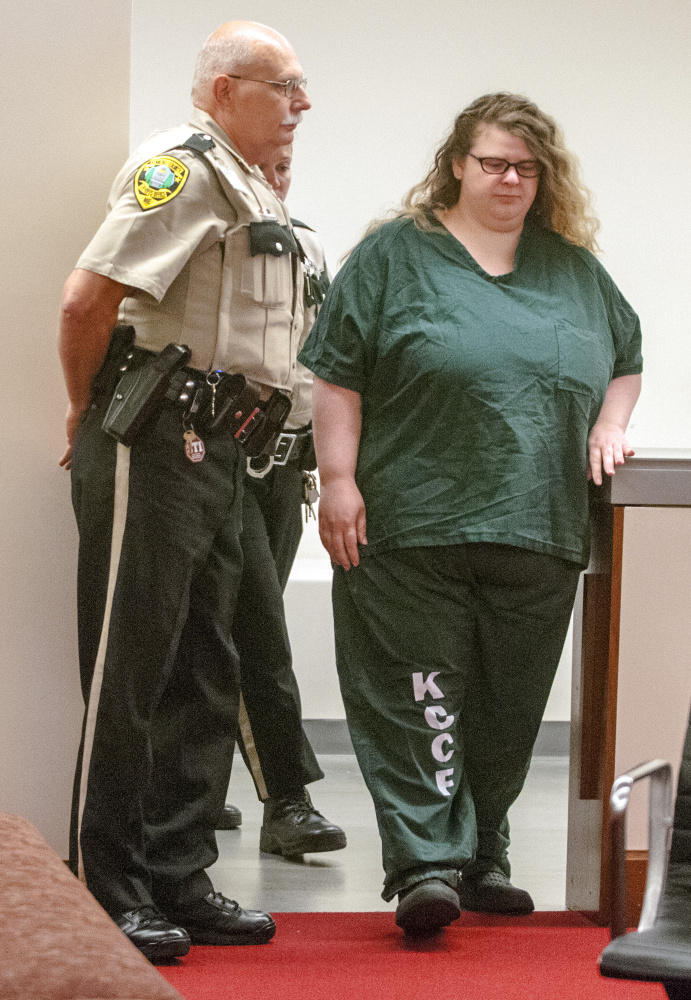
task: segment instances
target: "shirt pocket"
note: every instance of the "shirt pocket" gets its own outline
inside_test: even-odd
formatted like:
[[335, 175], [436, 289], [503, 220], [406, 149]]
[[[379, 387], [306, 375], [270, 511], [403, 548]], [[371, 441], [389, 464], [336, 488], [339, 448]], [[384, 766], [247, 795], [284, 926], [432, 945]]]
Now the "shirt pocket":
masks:
[[267, 307], [280, 307], [289, 308], [292, 300], [292, 284], [290, 263], [284, 258], [277, 258], [267, 255], [263, 255], [244, 260], [242, 267], [241, 291], [256, 302]]
[[608, 385], [611, 380], [614, 361], [614, 350], [611, 338], [600, 332], [574, 325], [565, 321], [560, 321], [555, 324], [558, 349], [558, 369], [557, 386], [561, 389], [586, 395], [599, 399], [603, 398]]
[[290, 307], [293, 289], [291, 253], [296, 252], [297, 248], [291, 230], [274, 222], [265, 221], [249, 224], [249, 248], [250, 256], [242, 262], [241, 292], [266, 307]]

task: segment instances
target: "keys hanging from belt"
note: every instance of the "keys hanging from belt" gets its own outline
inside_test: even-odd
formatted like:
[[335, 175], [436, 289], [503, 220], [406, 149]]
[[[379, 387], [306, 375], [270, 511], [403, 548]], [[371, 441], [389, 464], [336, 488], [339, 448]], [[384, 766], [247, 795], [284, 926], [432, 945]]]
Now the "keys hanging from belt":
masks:
[[308, 523], [310, 516], [316, 519], [316, 515], [313, 509], [313, 505], [320, 498], [315, 475], [311, 472], [303, 471], [302, 476], [302, 501], [305, 505], [305, 522]]

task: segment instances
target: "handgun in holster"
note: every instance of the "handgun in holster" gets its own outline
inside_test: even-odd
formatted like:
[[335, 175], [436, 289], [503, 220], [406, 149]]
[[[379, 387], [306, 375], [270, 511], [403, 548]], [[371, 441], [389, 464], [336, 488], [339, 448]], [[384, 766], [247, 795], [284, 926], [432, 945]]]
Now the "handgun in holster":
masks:
[[143, 425], [160, 410], [172, 374], [189, 360], [191, 353], [189, 347], [171, 343], [159, 353], [153, 356], [142, 365], [126, 370], [118, 383], [102, 424], [102, 429], [124, 445], [130, 445]]

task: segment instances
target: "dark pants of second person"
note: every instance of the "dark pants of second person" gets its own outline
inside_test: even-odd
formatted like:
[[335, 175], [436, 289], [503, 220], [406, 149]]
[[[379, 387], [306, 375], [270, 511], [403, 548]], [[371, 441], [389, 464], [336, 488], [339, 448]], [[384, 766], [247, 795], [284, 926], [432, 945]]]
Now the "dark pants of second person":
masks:
[[243, 500], [241, 542], [243, 553], [243, 572], [232, 630], [233, 639], [240, 657], [242, 698], [238, 734], [238, 743], [261, 799], [299, 797], [305, 785], [324, 777], [302, 726], [300, 695], [294, 672], [284, 610], [283, 595], [302, 534], [301, 510], [302, 490], [302, 472], [297, 463], [289, 463], [284, 466], [275, 466], [262, 480], [246, 476]]
[[511, 546], [488, 542], [409, 548], [370, 553], [362, 547], [360, 565], [347, 571], [335, 568], [333, 589], [337, 666], [350, 732], [360, 767], [374, 801], [383, 849], [385, 901], [424, 878], [439, 877], [453, 884], [458, 869], [472, 875], [496, 868], [510, 876], [508, 810], [523, 787], [537, 734], [567, 632], [580, 571], [577, 563]]

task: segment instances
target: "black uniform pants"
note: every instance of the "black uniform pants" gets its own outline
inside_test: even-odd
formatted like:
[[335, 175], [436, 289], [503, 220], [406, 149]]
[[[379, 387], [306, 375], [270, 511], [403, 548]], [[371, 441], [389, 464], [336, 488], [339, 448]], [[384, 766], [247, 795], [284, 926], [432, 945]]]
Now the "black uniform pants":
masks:
[[301, 510], [302, 473], [296, 462], [275, 467], [262, 479], [246, 476], [244, 487], [241, 542], [243, 553], [243, 574], [232, 631], [235, 644], [240, 657], [242, 697], [238, 743], [261, 799], [299, 795], [306, 784], [322, 778], [323, 774], [302, 726], [300, 696], [294, 672], [284, 610], [283, 595], [302, 534]]
[[508, 810], [522, 788], [567, 631], [580, 571], [579, 565], [553, 556], [502, 544], [473, 544], [409, 548], [380, 552], [361, 550], [360, 565], [348, 571], [336, 567], [333, 588], [337, 667], [353, 745], [375, 805], [383, 849], [386, 900], [423, 878], [439, 877], [452, 881], [459, 868], [469, 875], [497, 868], [510, 875]]
[[168, 408], [141, 432], [130, 449], [118, 444], [101, 431], [102, 409], [92, 408], [78, 431], [72, 462], [73, 503], [80, 535], [78, 583], [80, 673], [86, 709], [75, 782], [70, 849], [72, 867], [112, 917], [145, 903], [165, 907], [206, 894], [212, 886], [204, 870], [218, 858], [213, 824], [224, 802], [235, 739], [239, 692], [239, 664], [230, 633], [242, 566], [240, 545], [243, 457], [230, 434], [205, 438], [206, 458], [195, 464], [186, 459], [180, 413]]

